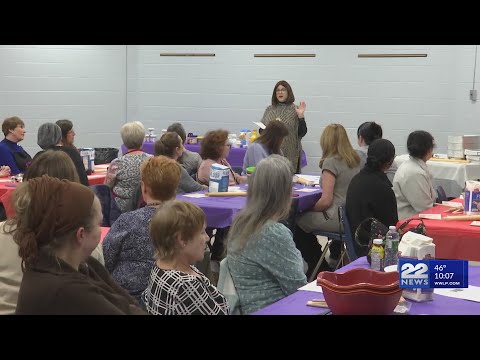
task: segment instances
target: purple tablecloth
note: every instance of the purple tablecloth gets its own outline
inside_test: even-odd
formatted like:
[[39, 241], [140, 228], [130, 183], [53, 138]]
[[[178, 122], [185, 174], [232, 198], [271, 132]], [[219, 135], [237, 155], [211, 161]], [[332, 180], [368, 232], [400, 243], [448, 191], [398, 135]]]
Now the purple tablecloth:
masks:
[[[222, 228], [230, 226], [235, 216], [246, 205], [246, 197], [241, 196], [229, 197], [214, 197], [192, 198], [184, 195], [188, 195], [189, 194], [178, 194], [175, 199], [192, 202], [198, 205], [205, 212], [207, 219], [207, 224], [209, 227]], [[294, 199], [298, 199], [297, 212], [302, 212], [311, 209], [321, 196], [321, 190], [319, 187], [315, 187], [316, 191], [308, 193], [304, 192], [292, 191], [299, 196]], [[295, 184], [294, 189], [301, 189], [303, 186]], [[246, 189], [246, 185], [240, 185], [240, 187]], [[203, 193], [206, 191], [200, 191], [199, 193]]]
[[[480, 314], [480, 303], [476, 302], [453, 298], [434, 294], [433, 301], [420, 303], [410, 301], [411, 305], [409, 314], [414, 315], [465, 315]], [[254, 313], [254, 315], [317, 315], [326, 313], [329, 309], [310, 307], [306, 305], [308, 300], [317, 299], [324, 299], [322, 293], [307, 291], [297, 291], [291, 295], [272, 304]], [[469, 266], [469, 285], [480, 286], [480, 266]], [[351, 269], [361, 267], [365, 268], [369, 267], [366, 257], [362, 257], [338, 270], [340, 273]]]
[[[236, 166], [243, 167], [243, 162], [246, 152], [246, 148], [239, 148], [233, 147], [230, 149], [230, 153], [227, 159], [231, 166]], [[145, 142], [142, 147], [143, 151], [150, 154], [154, 154], [154, 143], [150, 142]], [[186, 144], [184, 147], [190, 151], [199, 153], [200, 149], [200, 144]], [[306, 166], [307, 162], [306, 155], [304, 151], [302, 151], [301, 164], [302, 168]], [[124, 145], [121, 146], [122, 154], [126, 153], [127, 149]]]

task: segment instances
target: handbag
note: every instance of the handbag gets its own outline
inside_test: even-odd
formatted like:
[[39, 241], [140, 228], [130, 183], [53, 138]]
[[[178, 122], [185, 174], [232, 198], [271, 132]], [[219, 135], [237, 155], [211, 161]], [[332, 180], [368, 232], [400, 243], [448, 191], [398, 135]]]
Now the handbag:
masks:
[[[427, 235], [427, 231], [426, 226], [422, 218], [416, 217], [418, 218], [412, 218], [402, 223], [397, 229], [398, 232], [400, 236], [400, 241], [405, 233], [409, 231], [426, 236]], [[414, 227], [413, 228], [413, 224], [410, 228], [406, 229], [406, 228], [409, 223], [415, 220], [420, 221], [420, 223]]]
[[373, 239], [384, 238], [389, 229], [381, 222], [375, 218], [371, 217], [367, 218], [360, 223], [355, 232], [355, 240], [358, 245], [362, 248], [367, 250], [367, 259], [370, 264], [371, 262], [370, 254], [373, 244]]
[[[357, 227], [355, 234], [355, 242], [362, 247], [368, 247], [367, 259], [370, 264], [371, 262], [370, 254], [373, 244], [373, 240], [376, 239], [381, 238], [385, 241], [385, 236], [389, 229], [385, 225], [375, 218], [367, 218]], [[406, 232], [410, 231], [427, 236], [427, 231], [426, 226], [422, 218], [412, 218], [402, 223], [397, 229], [399, 235], [399, 242]], [[416, 220], [420, 221], [419, 225], [413, 226], [413, 225], [407, 228], [407, 225]]]
[[14, 158], [14, 160], [18, 168], [21, 172], [25, 172], [25, 171], [29, 166], [32, 160], [31, 156], [24, 150], [23, 149], [19, 152], [14, 152], [12, 153]]

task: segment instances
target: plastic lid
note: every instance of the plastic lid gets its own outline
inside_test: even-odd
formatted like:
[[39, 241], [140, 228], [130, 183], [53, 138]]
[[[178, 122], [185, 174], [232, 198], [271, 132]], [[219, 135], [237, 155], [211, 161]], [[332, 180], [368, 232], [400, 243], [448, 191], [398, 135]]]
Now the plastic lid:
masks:
[[382, 245], [383, 244], [383, 240], [381, 239], [374, 239], [373, 242], [373, 244], [380, 245]]
[[389, 226], [390, 231], [391, 230], [395, 230], [396, 232], [396, 227], [394, 226]]

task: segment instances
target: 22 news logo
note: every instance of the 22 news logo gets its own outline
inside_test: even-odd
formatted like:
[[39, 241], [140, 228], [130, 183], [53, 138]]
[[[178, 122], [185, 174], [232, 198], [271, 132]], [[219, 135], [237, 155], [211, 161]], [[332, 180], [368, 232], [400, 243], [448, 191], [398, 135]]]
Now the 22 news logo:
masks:
[[400, 281], [399, 288], [430, 288], [429, 271], [428, 262], [423, 261], [419, 260], [407, 260], [401, 259], [399, 263], [400, 271]]

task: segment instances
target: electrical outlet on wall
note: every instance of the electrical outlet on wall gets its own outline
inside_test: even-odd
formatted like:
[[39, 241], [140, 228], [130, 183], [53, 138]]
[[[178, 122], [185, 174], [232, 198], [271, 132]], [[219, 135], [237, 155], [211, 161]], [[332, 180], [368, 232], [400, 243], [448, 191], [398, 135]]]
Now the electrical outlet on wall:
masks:
[[470, 100], [472, 101], [476, 101], [477, 99], [477, 90], [473, 89], [474, 90], [470, 90]]

